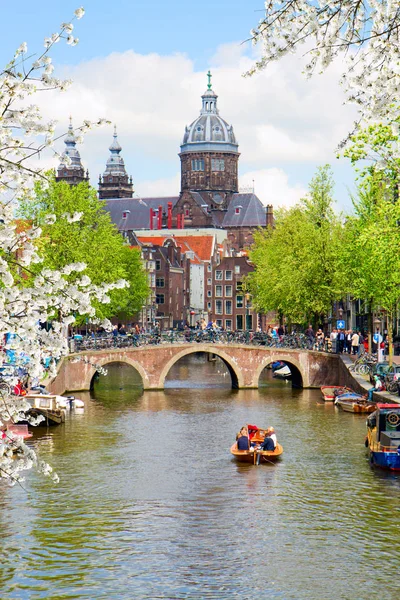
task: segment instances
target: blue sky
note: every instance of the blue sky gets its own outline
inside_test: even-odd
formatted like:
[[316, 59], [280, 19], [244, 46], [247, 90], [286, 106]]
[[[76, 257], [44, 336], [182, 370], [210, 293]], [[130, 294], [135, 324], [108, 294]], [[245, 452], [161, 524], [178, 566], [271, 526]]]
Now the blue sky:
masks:
[[[349, 207], [348, 188], [353, 186], [353, 171], [344, 159], [335, 160], [335, 148], [350, 127], [355, 115], [352, 107], [342, 107], [343, 99], [337, 85], [340, 65], [334, 66], [330, 73], [310, 82], [301, 77], [301, 57], [292, 57], [251, 79], [244, 79], [241, 74], [251, 65], [255, 55], [250, 43], [241, 44], [262, 15], [263, 0], [228, 0], [193, 2], [182, 1], [90, 0], [83, 4], [86, 11], [84, 18], [75, 23], [75, 33], [80, 39], [78, 46], [71, 48], [60, 42], [51, 54], [62, 73], [72, 77], [75, 83], [62, 98], [54, 97], [48, 104], [44, 103], [44, 114], [59, 120], [61, 130], [66, 127], [68, 115], [72, 114], [76, 125], [83, 118], [107, 117], [116, 122], [128, 172], [132, 174], [138, 195], [179, 193], [179, 149], [185, 126], [197, 117], [200, 106], [200, 97], [206, 86], [205, 71], [212, 68], [214, 89], [219, 94], [220, 115], [233, 125], [240, 144], [241, 157], [240, 162], [241, 185], [247, 186], [254, 178], [256, 191], [265, 204], [290, 205], [305, 193], [309, 181], [318, 165], [330, 162], [334, 169], [338, 204], [342, 208]], [[67, 0], [60, 2], [19, 0], [17, 16], [11, 3], [2, 5], [2, 21], [13, 25], [3, 30], [0, 42], [0, 51], [3, 65], [21, 42], [26, 41], [30, 50], [41, 49], [43, 38], [55, 31], [62, 21], [67, 21], [80, 4]], [[89, 167], [93, 185], [105, 167], [113, 131], [110, 127], [89, 135], [79, 148], [85, 166]]]

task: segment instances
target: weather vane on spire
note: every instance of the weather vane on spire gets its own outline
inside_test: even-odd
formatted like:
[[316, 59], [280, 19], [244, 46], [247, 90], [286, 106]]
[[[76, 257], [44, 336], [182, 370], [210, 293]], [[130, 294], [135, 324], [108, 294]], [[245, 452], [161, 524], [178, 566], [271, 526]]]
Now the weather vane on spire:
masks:
[[211, 81], [212, 75], [210, 71], [210, 69], [207, 74], [208, 80], [208, 86], [207, 84], [208, 90], [211, 90], [212, 86]]

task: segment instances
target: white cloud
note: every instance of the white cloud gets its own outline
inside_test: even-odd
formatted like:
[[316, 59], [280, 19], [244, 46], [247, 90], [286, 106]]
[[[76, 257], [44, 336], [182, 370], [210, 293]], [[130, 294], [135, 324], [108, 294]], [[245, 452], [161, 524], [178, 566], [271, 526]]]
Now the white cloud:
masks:
[[180, 188], [180, 175], [178, 172], [174, 177], [161, 179], [138, 181], [135, 186], [136, 193], [141, 197], [153, 197], [174, 196], [178, 195]]
[[296, 204], [301, 198], [305, 197], [308, 190], [300, 183], [290, 184], [288, 175], [283, 169], [277, 168], [271, 168], [247, 172], [240, 177], [240, 188], [252, 188], [264, 205], [272, 204], [274, 208], [281, 207], [290, 207]]
[[[141, 55], [131, 50], [123, 53], [114, 53], [104, 58], [97, 58], [67, 69], [66, 75], [75, 81], [66, 94], [46, 93], [42, 100], [46, 117], [59, 119], [65, 131], [70, 113], [76, 126], [84, 119], [107, 118], [118, 125], [119, 139], [128, 173], [132, 174], [135, 185], [141, 196], [156, 190], [177, 194], [179, 190], [179, 178], [175, 174], [179, 166], [178, 154], [185, 127], [198, 116], [201, 104], [200, 96], [204, 92], [207, 82], [205, 72], [197, 72], [191, 59], [181, 54], [162, 56], [155, 54]], [[243, 78], [242, 74], [252, 65], [252, 58], [244, 54], [246, 48], [236, 43], [221, 46], [212, 60], [213, 88], [219, 96], [220, 115], [234, 126], [241, 154], [241, 163], [246, 165], [246, 169], [260, 173], [270, 181], [283, 181], [294, 163], [320, 164], [334, 160], [335, 148], [349, 130], [354, 119], [354, 111], [343, 103], [344, 96], [338, 85], [341, 64], [335, 63], [326, 74], [306, 81], [301, 72], [303, 62], [292, 55], [251, 78]], [[88, 166], [94, 185], [98, 174], [104, 171], [112, 135], [112, 127], [105, 127], [89, 133], [83, 146], [79, 147], [84, 166]], [[288, 192], [288, 184], [277, 184], [275, 204], [280, 202], [279, 194]]]

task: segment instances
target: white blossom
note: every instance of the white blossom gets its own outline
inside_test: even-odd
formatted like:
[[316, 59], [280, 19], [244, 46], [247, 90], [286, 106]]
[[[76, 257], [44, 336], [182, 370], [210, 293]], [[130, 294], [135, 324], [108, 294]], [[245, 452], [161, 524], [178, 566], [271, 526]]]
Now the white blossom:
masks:
[[84, 16], [85, 12], [84, 8], [82, 6], [74, 11], [74, 15], [75, 15], [77, 19], [81, 19]]
[[265, 5], [265, 15], [250, 35], [254, 43], [261, 45], [261, 57], [246, 75], [250, 75], [289, 53], [295, 52], [301, 45], [307, 45], [307, 62], [304, 73], [308, 76], [325, 71], [333, 61], [340, 56], [345, 61], [342, 81], [348, 101], [358, 104], [360, 122], [384, 121], [388, 117], [393, 120], [400, 115], [400, 49], [399, 2], [390, 0], [365, 0], [361, 2], [353, 0], [266, 0]]
[[[22, 44], [6, 68], [0, 72], [0, 113], [1, 117], [0, 138], [0, 340], [9, 335], [7, 346], [15, 352], [16, 366], [24, 365], [32, 379], [41, 379], [45, 375], [44, 358], [51, 358], [48, 374], [55, 374], [57, 360], [69, 354], [65, 332], [68, 326], [73, 323], [75, 314], [94, 316], [93, 300], [106, 300], [107, 293], [122, 283], [94, 286], [84, 272], [86, 265], [81, 262], [69, 265], [59, 270], [44, 269], [30, 282], [24, 275], [33, 277], [31, 265], [42, 261], [37, 251], [36, 241], [41, 234], [41, 229], [15, 222], [16, 207], [20, 199], [29, 202], [33, 195], [35, 180], [43, 180], [44, 175], [32, 160], [51, 144], [55, 134], [55, 122], [43, 119], [39, 109], [32, 101], [36, 92], [54, 88], [64, 90], [69, 83], [52, 76], [53, 67], [51, 58], [48, 54], [53, 45], [72, 33], [71, 23], [63, 23], [60, 31], [45, 39], [45, 50], [29, 65], [29, 59], [24, 57], [24, 69], [18, 66], [22, 59], [19, 55], [26, 53], [26, 45]], [[0, 478], [8, 481], [11, 485], [23, 481], [23, 472], [34, 467], [54, 481], [58, 480], [51, 467], [40, 461], [35, 452], [19, 438], [6, 435], [0, 442]], [[0, 426], [28, 419], [34, 426], [41, 420], [28, 417], [29, 404], [22, 398], [12, 395], [11, 390], [3, 389], [0, 393]], [[77, 130], [81, 133], [103, 123], [100, 118], [96, 123], [86, 122]], [[72, 284], [68, 276], [74, 272], [83, 274]], [[39, 325], [52, 321], [52, 329], [48, 332]], [[77, 212], [69, 216], [73, 222], [79, 220], [82, 215]], [[55, 220], [55, 215], [48, 215], [45, 222], [50, 226]], [[83, 8], [74, 12], [77, 19], [84, 15]], [[0, 367], [6, 359], [6, 353], [0, 355]], [[19, 454], [12, 453], [17, 446]]]

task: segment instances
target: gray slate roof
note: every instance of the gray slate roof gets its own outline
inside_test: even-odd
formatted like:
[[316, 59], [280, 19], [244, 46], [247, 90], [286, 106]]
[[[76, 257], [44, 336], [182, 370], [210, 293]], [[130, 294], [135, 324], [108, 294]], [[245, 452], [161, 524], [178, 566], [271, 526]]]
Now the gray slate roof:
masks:
[[[130, 231], [138, 229], [149, 229], [150, 221], [150, 208], [157, 209], [161, 204], [163, 211], [167, 212], [168, 202], [172, 202], [173, 207], [176, 203], [179, 197], [162, 197], [160, 198], [124, 198], [110, 199], [105, 201], [105, 208], [110, 214], [111, 220], [117, 227], [119, 231]], [[127, 212], [127, 218], [123, 218], [123, 212]]]
[[[161, 205], [167, 214], [168, 202], [172, 202], [173, 208], [178, 200], [178, 196], [171, 197], [135, 198], [125, 198], [110, 199], [105, 202], [105, 208], [110, 214], [112, 220], [120, 231], [129, 231], [141, 229], [149, 229], [150, 208], [157, 209]], [[232, 197], [226, 212], [212, 210], [211, 215], [215, 226], [225, 228], [246, 226], [251, 227], [266, 226], [266, 214], [264, 206], [254, 193], [234, 193]], [[199, 192], [190, 191], [191, 196], [198, 206], [208, 215], [207, 210], [203, 207], [207, 204]], [[127, 212], [127, 219], [123, 218], [123, 212]], [[236, 208], [240, 207], [240, 212], [236, 215]]]
[[[266, 222], [266, 214], [265, 207], [254, 193], [235, 193], [233, 195], [223, 221], [222, 226], [224, 228], [244, 226], [256, 227], [259, 226], [265, 226]], [[236, 215], [236, 208], [240, 208], [240, 212]]]

